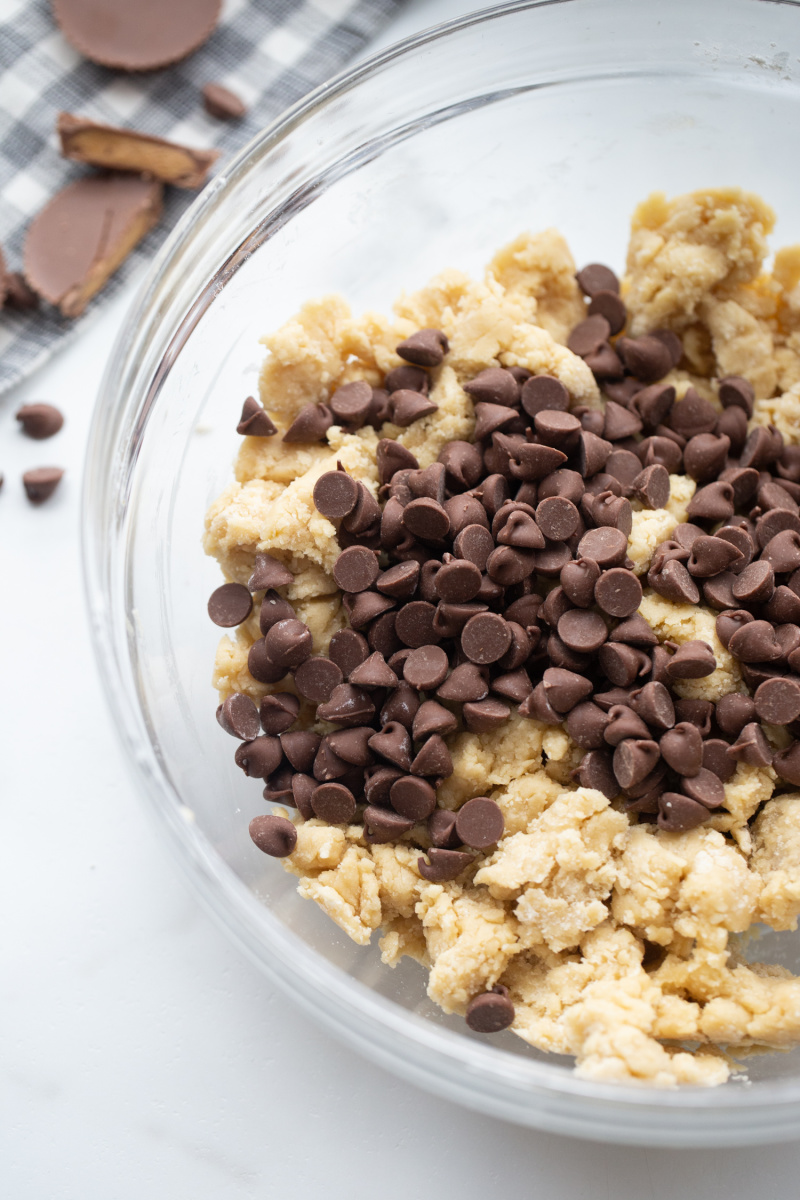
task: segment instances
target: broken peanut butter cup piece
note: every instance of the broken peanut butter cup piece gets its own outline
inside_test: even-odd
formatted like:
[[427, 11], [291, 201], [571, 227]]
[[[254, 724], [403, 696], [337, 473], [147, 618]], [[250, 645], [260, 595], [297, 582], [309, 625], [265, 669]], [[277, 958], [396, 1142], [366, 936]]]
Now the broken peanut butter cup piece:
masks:
[[58, 307], [64, 317], [80, 316], [90, 300], [103, 286], [141, 239], [157, 222], [161, 214], [162, 183], [129, 175], [112, 173], [78, 179], [60, 191], [34, 219], [28, 229], [24, 249], [24, 268], [27, 281], [42, 297]]
[[192, 148], [132, 129], [111, 126], [66, 112], [60, 112], [57, 127], [63, 157], [105, 169], [134, 172], [182, 188], [193, 189], [203, 187], [211, 168], [219, 156], [219, 151]]

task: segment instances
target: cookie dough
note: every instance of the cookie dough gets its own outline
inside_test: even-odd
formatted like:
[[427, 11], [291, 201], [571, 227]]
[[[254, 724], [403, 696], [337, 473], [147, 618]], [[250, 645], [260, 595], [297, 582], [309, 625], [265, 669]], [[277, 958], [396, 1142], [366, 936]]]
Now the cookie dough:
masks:
[[[574, 782], [571, 773], [584, 755], [564, 729], [513, 715], [491, 733], [458, 732], [445, 736], [454, 769], [438, 790], [438, 806], [457, 811], [471, 797], [490, 796], [504, 813], [504, 838], [455, 881], [430, 884], [417, 870], [424, 825], [390, 844], [367, 845], [362, 825], [332, 826], [276, 807], [297, 825], [297, 844], [282, 864], [298, 877], [300, 894], [313, 900], [359, 945], [378, 935], [384, 962], [391, 966], [409, 954], [429, 971], [428, 993], [444, 1011], [463, 1014], [472, 998], [498, 984], [507, 988], [515, 1008], [513, 1031], [536, 1048], [574, 1057], [582, 1077], [662, 1086], [722, 1084], [748, 1051], [786, 1048], [800, 1042], [800, 980], [781, 967], [745, 961], [738, 937], [760, 921], [776, 930], [794, 930], [800, 910], [800, 794], [779, 780], [773, 767], [740, 762], [724, 787], [725, 802], [702, 827], [672, 834], [629, 817], [622, 803]], [[392, 319], [371, 312], [357, 318], [337, 295], [310, 302], [280, 330], [266, 337], [259, 396], [281, 435], [306, 403], [326, 402], [339, 386], [359, 379], [377, 387], [386, 372], [402, 364], [394, 347], [421, 327], [443, 330], [451, 346], [444, 364], [432, 373], [435, 412], [405, 428], [387, 422], [381, 430], [329, 428], [325, 444], [286, 444], [278, 438], [244, 438], [232, 483], [207, 512], [204, 548], [218, 560], [227, 581], [247, 584], [257, 554], [268, 553], [287, 565], [294, 581], [281, 589], [312, 633], [315, 654], [348, 622], [332, 572], [340, 550], [334, 526], [313, 505], [313, 484], [339, 463], [377, 499], [376, 449], [379, 436], [398, 441], [426, 468], [448, 440], [470, 440], [476, 417], [463, 384], [489, 366], [518, 366], [562, 380], [575, 407], [603, 409], [604, 400], [588, 364], [565, 346], [571, 330], [586, 314], [569, 249], [557, 231], [522, 236], [496, 254], [481, 282], [450, 269], [396, 303]], [[747, 378], [757, 394], [750, 426], [775, 424], [788, 444], [800, 443], [800, 246], [777, 252], [771, 274], [764, 267], [775, 216], [760, 198], [729, 187], [678, 197], [651, 196], [635, 211], [623, 290], [632, 336], [670, 328], [684, 344], [682, 366], [667, 376], [680, 400], [691, 386], [719, 410], [716, 379], [732, 373]], [[712, 675], [678, 681], [675, 691], [686, 699], [709, 700], [747, 690], [738, 662], [718, 639], [712, 608], [669, 601], [645, 586], [640, 610], [663, 643], [707, 642], [717, 663]], [[672, 475], [669, 504], [653, 511], [635, 502], [627, 554], [644, 585], [654, 550], [684, 520], [696, 486], [688, 476]], [[247, 669], [248, 651], [260, 634], [256, 611], [218, 646], [213, 682], [222, 700], [240, 691], [257, 701], [279, 686], [255, 681]], [[767, 726], [775, 749], [786, 745], [785, 731]]]

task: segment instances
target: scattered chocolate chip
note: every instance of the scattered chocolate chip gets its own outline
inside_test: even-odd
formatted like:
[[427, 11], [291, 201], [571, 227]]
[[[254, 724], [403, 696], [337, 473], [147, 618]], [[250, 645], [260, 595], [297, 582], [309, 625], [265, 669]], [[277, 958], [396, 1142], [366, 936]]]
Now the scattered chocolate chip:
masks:
[[302, 407], [283, 436], [283, 441], [289, 443], [313, 443], [323, 440], [328, 430], [334, 423], [333, 415], [329, 407], [323, 404], [316, 404], [312, 402]]
[[412, 735], [415, 741], [424, 739], [434, 734], [445, 735], [456, 731], [458, 723], [456, 718], [452, 712], [433, 700], [426, 700], [421, 704], [414, 717], [412, 728]]
[[618, 333], [624, 328], [627, 318], [627, 313], [624, 303], [616, 290], [606, 289], [598, 289], [592, 294], [591, 302], [588, 308], [588, 316], [601, 315], [608, 321], [612, 336]]
[[328, 656], [341, 670], [345, 678], [348, 678], [351, 672], [368, 658], [370, 653], [369, 646], [365, 637], [361, 634], [351, 629], [344, 629], [334, 634], [331, 639], [328, 651]]
[[303, 697], [317, 704], [329, 701], [334, 689], [343, 682], [343, 673], [340, 667], [330, 659], [322, 656], [311, 656], [296, 669], [294, 677], [297, 689]]
[[599, 791], [609, 799], [614, 799], [621, 791], [612, 767], [612, 756], [607, 750], [599, 749], [591, 749], [583, 757], [579, 765], [572, 773], [573, 778], [583, 787], [594, 789]]
[[642, 588], [639, 580], [633, 572], [618, 567], [609, 569], [600, 575], [594, 587], [594, 599], [602, 611], [613, 617], [620, 618], [630, 617], [638, 608], [642, 598]]
[[310, 656], [312, 647], [312, 637], [307, 625], [294, 618], [279, 621], [270, 627], [265, 636], [265, 647], [271, 661], [278, 667], [282, 667], [286, 670], [297, 668]]
[[375, 714], [375, 707], [366, 691], [348, 683], [335, 686], [328, 701], [318, 706], [317, 717], [322, 720], [349, 726], [367, 724]]
[[771, 764], [773, 756], [762, 727], [756, 722], [746, 724], [741, 731], [735, 742], [730, 745], [727, 752], [730, 757], [736, 761], [742, 761], [751, 766], [767, 766]]
[[241, 119], [247, 113], [247, 107], [237, 94], [228, 88], [218, 83], [211, 82], [204, 85], [202, 89], [203, 104], [207, 113], [216, 119], [230, 121]]
[[619, 294], [619, 280], [613, 271], [605, 265], [597, 263], [592, 263], [579, 270], [575, 277], [582, 292], [591, 299], [599, 292], [606, 291]]
[[465, 1020], [470, 1029], [479, 1033], [496, 1033], [508, 1028], [514, 1020], [515, 1010], [506, 988], [497, 984], [494, 988], [473, 998], [467, 1006]]
[[426, 820], [436, 808], [436, 792], [434, 788], [427, 780], [420, 777], [411, 775], [401, 777], [392, 786], [390, 790], [390, 800], [393, 807], [400, 815], [412, 819], [416, 822]]
[[244, 585], [236, 583], [228, 583], [214, 590], [208, 602], [208, 614], [212, 621], [218, 626], [227, 628], [239, 625], [248, 618], [252, 610], [253, 604], [251, 593]]
[[703, 804], [683, 794], [671, 792], [664, 792], [659, 799], [659, 806], [658, 827], [666, 832], [675, 833], [685, 832], [702, 824], [708, 818], [708, 810]]
[[793, 677], [767, 679], [758, 686], [753, 697], [755, 709], [758, 719], [769, 724], [786, 725], [800, 717], [800, 680]]
[[748, 419], [752, 417], [754, 408], [755, 394], [752, 384], [746, 379], [740, 376], [728, 376], [719, 380], [719, 399], [724, 409], [734, 406], [743, 409]]
[[263, 590], [270, 590], [293, 583], [294, 575], [282, 562], [270, 555], [265, 553], [256, 554], [253, 572], [248, 581], [248, 589], [252, 592]]
[[707, 643], [697, 640], [692, 640], [679, 647], [671, 659], [667, 667], [667, 673], [670, 679], [693, 679], [705, 677], [713, 673], [716, 669], [716, 661], [712, 649]]
[[456, 879], [474, 860], [474, 855], [467, 852], [441, 848], [432, 847], [427, 851], [428, 857], [428, 862], [422, 857], [418, 858], [417, 863], [420, 875], [429, 882], [438, 883]]
[[376, 688], [395, 688], [398, 683], [398, 677], [394, 669], [386, 662], [383, 653], [376, 651], [349, 672], [349, 682], [359, 688], [363, 688], [368, 690]]
[[466, 624], [461, 635], [461, 647], [471, 662], [482, 665], [490, 664], [502, 658], [511, 644], [512, 632], [508, 623], [503, 617], [493, 613], [481, 613], [471, 618]]
[[495, 405], [514, 407], [519, 403], [520, 395], [520, 387], [513, 375], [507, 370], [503, 368], [487, 368], [463, 385], [464, 389], [474, 402], [484, 402]]
[[252, 741], [259, 736], [261, 728], [259, 713], [252, 699], [244, 693], [232, 693], [217, 709], [217, 721], [225, 731], [243, 741]]
[[501, 810], [495, 801], [485, 797], [479, 797], [469, 801], [463, 805], [456, 815], [456, 831], [462, 843], [475, 849], [485, 849], [497, 843], [503, 835], [504, 827], [504, 819]]
[[262, 728], [266, 734], [276, 736], [288, 730], [299, 714], [300, 702], [297, 696], [286, 692], [269, 693], [261, 699], [259, 713]]
[[297, 841], [297, 831], [293, 823], [287, 819], [279, 816], [267, 815], [259, 815], [251, 820], [249, 828], [250, 837], [259, 850], [273, 857], [281, 858], [286, 857], [294, 851]]
[[569, 392], [563, 383], [557, 378], [547, 375], [539, 375], [530, 377], [522, 386], [520, 395], [522, 408], [530, 417], [534, 417], [537, 413], [545, 410], [566, 412], [569, 407]]
[[250, 396], [244, 402], [240, 419], [237, 428], [237, 433], [253, 437], [272, 437], [277, 433], [277, 429], [267, 413], [254, 397]]
[[699, 729], [690, 722], [682, 721], [662, 734], [659, 744], [660, 752], [667, 765], [680, 774], [689, 777], [697, 775], [702, 766], [702, 739]]
[[439, 638], [434, 627], [434, 618], [436, 611], [434, 605], [425, 601], [412, 601], [401, 608], [396, 618], [395, 629], [397, 636], [404, 645], [414, 648], [437, 643]]
[[596, 354], [607, 341], [611, 333], [611, 326], [604, 316], [597, 314], [587, 318], [574, 327], [567, 340], [567, 346], [574, 354], [584, 357]]
[[313, 498], [317, 510], [330, 520], [342, 519], [354, 510], [359, 496], [358, 483], [344, 471], [328, 471], [321, 475], [314, 485]]
[[28, 500], [37, 504], [46, 501], [54, 492], [58, 486], [64, 474], [64, 470], [56, 467], [43, 467], [26, 471], [21, 478]]
[[356, 811], [356, 802], [352, 792], [346, 787], [341, 784], [333, 782], [326, 782], [319, 785], [313, 792], [310, 799], [311, 805], [316, 816], [331, 825], [347, 824], [352, 821]]
[[645, 738], [628, 738], [617, 744], [613, 757], [613, 772], [621, 788], [629, 789], [640, 783], [652, 772], [659, 760], [660, 753], [659, 746], [655, 741]]
[[37, 440], [47, 439], [55, 434], [62, 428], [64, 421], [62, 413], [54, 406], [44, 403], [36, 403], [21, 407], [16, 414], [16, 419], [20, 422], [22, 430], [27, 436]]
[[800, 786], [800, 742], [794, 742], [791, 746], [775, 754], [772, 760], [772, 764], [779, 778], [795, 786]]
[[281, 743], [277, 737], [260, 735], [250, 741], [243, 742], [238, 748], [235, 754], [235, 762], [243, 771], [246, 776], [265, 780], [278, 769], [282, 761], [283, 755]]
[[568, 648], [575, 651], [588, 654], [598, 650], [607, 638], [607, 627], [601, 616], [595, 612], [579, 609], [575, 609], [563, 614], [558, 623], [558, 635]]
[[419, 366], [430, 368], [440, 365], [449, 349], [448, 339], [442, 331], [434, 329], [423, 329], [408, 337], [396, 347], [397, 354], [406, 361]]

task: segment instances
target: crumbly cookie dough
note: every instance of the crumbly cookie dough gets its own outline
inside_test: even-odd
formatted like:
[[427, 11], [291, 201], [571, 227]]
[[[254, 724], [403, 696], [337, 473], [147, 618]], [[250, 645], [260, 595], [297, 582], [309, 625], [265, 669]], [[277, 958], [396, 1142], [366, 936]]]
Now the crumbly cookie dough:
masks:
[[[740, 762], [725, 789], [725, 805], [702, 827], [678, 834], [631, 822], [618, 804], [570, 779], [582, 753], [564, 731], [513, 715], [498, 732], [457, 733], [446, 738], [455, 770], [439, 789], [438, 805], [455, 810], [471, 797], [490, 796], [504, 812], [503, 840], [455, 882], [429, 884], [417, 871], [421, 826], [394, 844], [366, 845], [361, 825], [334, 827], [293, 813], [298, 843], [283, 865], [298, 877], [300, 894], [316, 901], [347, 934], [362, 946], [378, 934], [383, 960], [391, 967], [408, 954], [429, 970], [428, 994], [447, 1012], [463, 1013], [471, 997], [499, 983], [508, 988], [515, 1007], [514, 1033], [541, 1049], [574, 1056], [580, 1076], [660, 1086], [724, 1083], [736, 1058], [755, 1048], [786, 1048], [800, 1042], [800, 981], [780, 967], [743, 961], [736, 939], [755, 923], [794, 930], [800, 910], [800, 793], [776, 790], [776, 771]], [[310, 302], [280, 330], [263, 339], [267, 353], [260, 381], [261, 401], [282, 433], [305, 403], [324, 401], [343, 383], [363, 379], [377, 387], [386, 371], [401, 364], [394, 347], [421, 326], [442, 329], [452, 346], [430, 392], [439, 409], [406, 429], [390, 424], [349, 434], [333, 425], [324, 445], [282, 445], [279, 439], [244, 438], [234, 480], [206, 515], [205, 549], [218, 559], [227, 580], [247, 583], [257, 553], [267, 552], [287, 564], [295, 580], [282, 590], [313, 634], [314, 653], [325, 653], [332, 635], [348, 623], [331, 572], [339, 551], [334, 526], [313, 506], [313, 483], [339, 462], [377, 497], [376, 447], [379, 436], [396, 439], [428, 467], [447, 440], [471, 438], [475, 414], [462, 384], [489, 366], [520, 366], [561, 379], [576, 405], [601, 408], [603, 401], [588, 365], [565, 346], [570, 329], [586, 314], [569, 249], [557, 231], [522, 236], [496, 254], [481, 282], [449, 269], [397, 303], [391, 320], [372, 312], [356, 318], [339, 296]], [[771, 274], [763, 269], [775, 216], [759, 198], [731, 188], [698, 192], [672, 200], [653, 195], [635, 210], [623, 292], [633, 336], [664, 326], [680, 335], [690, 368], [669, 374], [680, 399], [691, 385], [719, 409], [714, 380], [729, 373], [747, 377], [758, 396], [751, 425], [774, 423], [788, 443], [800, 443], [800, 246], [778, 251]], [[718, 640], [711, 608], [673, 603], [645, 587], [640, 611], [663, 641], [708, 641], [718, 664], [712, 676], [680, 682], [676, 690], [685, 698], [710, 699], [745, 689], [737, 663]], [[628, 553], [638, 575], [645, 577], [654, 550], [685, 517], [696, 484], [686, 476], [673, 476], [666, 509], [634, 511]], [[256, 614], [220, 643], [213, 677], [222, 699], [239, 690], [258, 700], [271, 689], [249, 676], [246, 655], [259, 634]], [[782, 730], [766, 728], [775, 748], [784, 745]]]

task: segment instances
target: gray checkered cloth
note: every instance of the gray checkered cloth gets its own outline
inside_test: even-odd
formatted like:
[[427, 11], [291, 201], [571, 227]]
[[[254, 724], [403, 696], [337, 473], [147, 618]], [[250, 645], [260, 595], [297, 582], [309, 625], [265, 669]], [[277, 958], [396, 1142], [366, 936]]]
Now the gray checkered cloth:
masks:
[[[198, 147], [216, 147], [222, 152], [217, 169], [238, 149], [289, 106], [340, 69], [399, 7], [403, 0], [225, 0], [220, 24], [205, 45], [184, 61], [161, 71], [132, 75], [107, 69], [84, 60], [63, 37], [54, 21], [48, 0], [0, 0], [0, 240], [9, 270], [20, 269], [25, 231], [31, 219], [63, 185], [89, 170], [60, 157], [55, 129], [58, 112], [65, 110], [113, 124], [128, 126]], [[0, 309], [0, 393], [44, 362], [86, 319], [63, 319], [54, 308], [45, 305], [33, 315]], [[196, 193], [166, 188], [164, 216], [112, 278], [87, 311], [87, 316], [122, 285], [140, 263], [149, 259]], [[205, 114], [199, 90], [207, 81], [229, 85], [249, 106], [247, 117], [237, 122], [221, 122]]]

